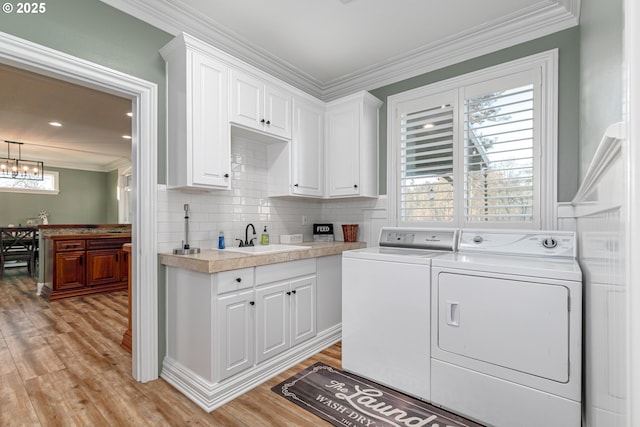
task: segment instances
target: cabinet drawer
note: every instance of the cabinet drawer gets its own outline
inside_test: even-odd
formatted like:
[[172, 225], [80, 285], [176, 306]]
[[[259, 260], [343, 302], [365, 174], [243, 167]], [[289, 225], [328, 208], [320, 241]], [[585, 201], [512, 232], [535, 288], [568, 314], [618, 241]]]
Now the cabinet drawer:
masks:
[[254, 274], [253, 276], [254, 269], [250, 267], [241, 269], [226, 271], [218, 273], [218, 293], [222, 293], [244, 289], [253, 287], [254, 283]]
[[290, 279], [296, 277], [308, 275], [312, 275], [316, 273], [316, 259], [314, 258], [299, 260], [256, 267], [256, 283], [257, 285]]
[[57, 252], [66, 251], [85, 250], [85, 240], [61, 240], [55, 241], [55, 251]]
[[112, 238], [92, 239], [88, 239], [86, 247], [87, 250], [100, 249], [121, 249], [124, 244], [131, 242], [131, 237], [125, 238]]

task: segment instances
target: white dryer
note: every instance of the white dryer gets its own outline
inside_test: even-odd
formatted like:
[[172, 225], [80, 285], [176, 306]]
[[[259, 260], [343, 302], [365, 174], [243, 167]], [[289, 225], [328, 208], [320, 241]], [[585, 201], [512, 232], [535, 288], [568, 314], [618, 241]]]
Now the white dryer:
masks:
[[430, 382], [430, 271], [431, 259], [454, 250], [456, 239], [456, 230], [413, 228], [385, 227], [380, 232], [379, 247], [342, 252], [342, 368], [348, 371], [425, 400], [429, 400]]
[[433, 403], [488, 425], [502, 427], [533, 427], [546, 426], [579, 427], [581, 423], [582, 274], [576, 259], [575, 234], [570, 232], [461, 230], [457, 252], [432, 259], [431, 399]]

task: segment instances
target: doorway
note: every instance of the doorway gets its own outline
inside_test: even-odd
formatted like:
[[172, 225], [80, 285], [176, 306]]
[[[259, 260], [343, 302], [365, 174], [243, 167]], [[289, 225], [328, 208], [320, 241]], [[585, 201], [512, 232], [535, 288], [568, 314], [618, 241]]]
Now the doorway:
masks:
[[157, 85], [106, 67], [0, 32], [0, 63], [126, 98], [132, 100], [132, 112], [131, 195], [130, 199], [132, 215], [132, 284], [132, 318], [133, 328], [132, 375], [138, 381], [147, 382], [158, 378], [157, 266], [156, 244], [157, 224], [156, 214], [157, 164]]

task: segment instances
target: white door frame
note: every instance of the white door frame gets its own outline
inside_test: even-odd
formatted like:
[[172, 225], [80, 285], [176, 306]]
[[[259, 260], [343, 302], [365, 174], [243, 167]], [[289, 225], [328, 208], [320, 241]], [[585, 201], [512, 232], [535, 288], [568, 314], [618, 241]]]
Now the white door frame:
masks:
[[640, 47], [640, 6], [636, 0], [624, 0], [624, 54], [626, 69], [624, 73], [627, 104], [625, 109], [626, 139], [625, 144], [628, 155], [624, 157], [626, 164], [626, 179], [627, 187], [625, 205], [626, 210], [625, 223], [627, 228], [625, 254], [626, 275], [625, 279], [628, 295], [627, 304], [627, 331], [628, 339], [627, 370], [629, 380], [627, 398], [627, 426], [640, 426], [640, 407], [636, 404], [640, 398], [640, 345], [640, 290], [636, 279], [640, 276], [640, 265], [637, 261], [640, 257], [640, 203], [640, 126]]
[[157, 196], [157, 85], [152, 83], [14, 36], [0, 32], [0, 63], [5, 64], [126, 98], [132, 99], [132, 161], [134, 193], [132, 199], [133, 212], [132, 231], [133, 256], [132, 285], [132, 327], [133, 331], [132, 354], [132, 374], [135, 379], [142, 382], [158, 379], [157, 252]]

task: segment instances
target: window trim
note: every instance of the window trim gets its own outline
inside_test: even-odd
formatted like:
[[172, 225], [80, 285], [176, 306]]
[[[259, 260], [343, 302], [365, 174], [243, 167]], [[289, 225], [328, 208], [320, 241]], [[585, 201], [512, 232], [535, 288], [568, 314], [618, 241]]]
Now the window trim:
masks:
[[46, 171], [46, 170], [42, 173], [45, 175], [53, 176], [54, 186], [53, 190], [30, 189], [22, 188], [14, 188], [4, 187], [0, 186], [0, 192], [19, 193], [30, 194], [53, 195], [59, 195], [59, 173], [56, 171]]
[[[540, 69], [542, 86], [540, 92], [541, 117], [540, 140], [541, 145], [539, 178], [540, 182], [540, 194], [545, 196], [540, 198], [540, 219], [535, 223], [530, 225], [512, 223], [504, 224], [493, 222], [474, 224], [473, 228], [515, 228], [530, 227], [544, 229], [557, 229], [557, 174], [558, 128], [557, 118], [558, 106], [558, 49], [553, 49], [548, 51], [536, 54], [430, 84], [389, 96], [387, 100], [388, 107], [387, 112], [387, 189], [390, 222], [395, 225], [399, 224], [399, 155], [400, 139], [398, 109], [399, 104], [446, 91], [519, 72], [535, 69]], [[460, 227], [464, 225], [456, 223], [452, 224], [429, 224], [435, 227]]]

